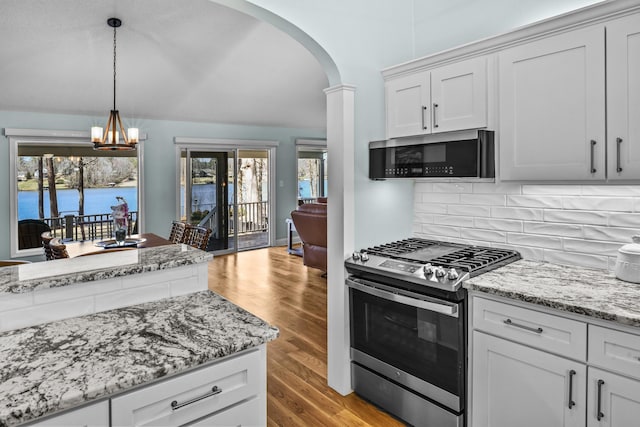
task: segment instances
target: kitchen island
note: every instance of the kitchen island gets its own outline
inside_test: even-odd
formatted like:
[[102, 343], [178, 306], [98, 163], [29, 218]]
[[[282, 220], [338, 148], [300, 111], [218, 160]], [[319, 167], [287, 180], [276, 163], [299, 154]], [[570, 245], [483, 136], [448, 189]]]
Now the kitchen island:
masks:
[[213, 255], [186, 245], [168, 245], [0, 268], [0, 425], [69, 426], [182, 425], [187, 423], [226, 424], [238, 420], [247, 425], [266, 424], [266, 343], [278, 337], [278, 330], [208, 289], [208, 262]]

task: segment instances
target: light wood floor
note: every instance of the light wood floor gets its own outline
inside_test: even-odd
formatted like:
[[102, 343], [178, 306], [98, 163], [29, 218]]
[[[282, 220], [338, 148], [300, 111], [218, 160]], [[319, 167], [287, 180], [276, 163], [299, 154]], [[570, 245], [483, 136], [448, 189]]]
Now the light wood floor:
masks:
[[304, 267], [300, 257], [289, 255], [284, 247], [275, 247], [216, 257], [209, 263], [209, 288], [219, 294], [279, 328], [280, 334], [279, 338], [268, 344], [267, 411], [269, 426], [401, 426], [404, 425], [353, 394], [343, 397], [327, 385], [326, 304], [326, 279], [321, 277], [321, 271]]

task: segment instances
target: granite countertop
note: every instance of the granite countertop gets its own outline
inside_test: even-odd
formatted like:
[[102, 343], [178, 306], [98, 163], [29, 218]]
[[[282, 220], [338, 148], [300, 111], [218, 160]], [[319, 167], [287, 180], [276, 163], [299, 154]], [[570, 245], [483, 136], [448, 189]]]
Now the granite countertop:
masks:
[[209, 261], [214, 256], [208, 253], [184, 244], [137, 249], [94, 256], [79, 257], [52, 261], [18, 265], [9, 267], [0, 268], [0, 293], [24, 293], [42, 289], [59, 287], [81, 282], [95, 281], [133, 274], [167, 269]]
[[279, 333], [276, 328], [211, 291], [204, 291], [191, 294], [11, 331], [0, 334], [0, 426], [11, 426], [132, 388], [138, 385], [192, 368], [204, 363], [254, 347], [275, 339]]
[[581, 267], [556, 265], [542, 262], [521, 260], [470, 279], [464, 283], [464, 287], [470, 290], [496, 295], [574, 313], [640, 328], [640, 285], [619, 280], [612, 272]]

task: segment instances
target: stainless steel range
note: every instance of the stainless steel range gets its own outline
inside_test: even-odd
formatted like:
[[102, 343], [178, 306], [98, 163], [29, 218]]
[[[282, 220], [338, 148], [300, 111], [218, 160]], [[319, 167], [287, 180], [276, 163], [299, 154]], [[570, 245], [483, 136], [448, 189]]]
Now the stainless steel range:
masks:
[[355, 392], [406, 422], [416, 426], [460, 427], [465, 425], [467, 312], [466, 291], [462, 286], [464, 280], [521, 258], [517, 251], [411, 238], [356, 252], [344, 262], [349, 274], [347, 285], [350, 289], [350, 300], [352, 379]]

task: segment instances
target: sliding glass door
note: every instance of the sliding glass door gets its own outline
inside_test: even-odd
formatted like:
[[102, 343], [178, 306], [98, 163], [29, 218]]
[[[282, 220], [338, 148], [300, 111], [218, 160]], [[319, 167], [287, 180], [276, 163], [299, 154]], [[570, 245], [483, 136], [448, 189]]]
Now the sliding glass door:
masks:
[[219, 253], [225, 253], [268, 246], [270, 242], [270, 228], [269, 219], [271, 210], [270, 197], [270, 149], [246, 149], [232, 148], [224, 150], [182, 147], [180, 151], [180, 199], [179, 216], [181, 220], [196, 225], [208, 227], [212, 232], [207, 250]]

